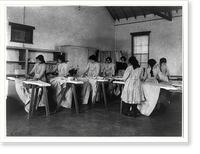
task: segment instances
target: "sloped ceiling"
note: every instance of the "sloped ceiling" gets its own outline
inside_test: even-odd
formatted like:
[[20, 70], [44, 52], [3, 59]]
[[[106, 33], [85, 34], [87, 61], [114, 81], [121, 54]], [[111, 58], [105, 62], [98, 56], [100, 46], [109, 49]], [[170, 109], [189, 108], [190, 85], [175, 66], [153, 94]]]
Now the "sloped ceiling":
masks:
[[172, 21], [172, 11], [176, 11], [176, 13], [179, 13], [177, 12], [183, 8], [180, 6], [106, 6], [107, 9], [110, 14], [115, 21], [118, 20], [126, 18], [125, 19], [127, 20], [132, 17], [134, 17], [137, 21], [137, 17], [139, 16], [143, 16], [145, 19], [147, 15], [152, 14], [155, 16], [158, 16], [163, 18], [169, 21]]

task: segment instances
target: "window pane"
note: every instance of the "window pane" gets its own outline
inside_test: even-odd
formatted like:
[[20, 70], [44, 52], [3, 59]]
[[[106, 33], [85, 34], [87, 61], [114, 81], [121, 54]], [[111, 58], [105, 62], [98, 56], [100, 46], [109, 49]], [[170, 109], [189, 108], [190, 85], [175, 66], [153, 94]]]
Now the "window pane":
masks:
[[144, 36], [141, 36], [141, 45], [144, 46], [148, 45], [148, 35]]
[[139, 53], [148, 53], [148, 46], [142, 46], [141, 48], [141, 52]]
[[148, 45], [148, 37], [150, 36], [146, 35], [144, 36], [135, 36], [134, 39], [134, 46], [139, 46]]
[[137, 36], [133, 37], [133, 39], [134, 43], [133, 41], [134, 49], [133, 47], [134, 51], [132, 52], [137, 53], [148, 53], [148, 37], [150, 36], [146, 35], [148, 36], [144, 35], [146, 36]]
[[139, 46], [135, 46], [134, 49], [134, 54], [141, 53], [141, 48]]
[[148, 62], [148, 55], [141, 55], [141, 62]]

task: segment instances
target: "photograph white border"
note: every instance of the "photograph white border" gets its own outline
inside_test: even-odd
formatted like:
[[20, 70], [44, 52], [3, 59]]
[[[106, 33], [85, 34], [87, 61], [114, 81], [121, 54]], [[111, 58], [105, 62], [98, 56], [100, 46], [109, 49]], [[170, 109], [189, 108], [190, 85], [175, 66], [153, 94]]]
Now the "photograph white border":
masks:
[[62, 5], [85, 5], [94, 6], [119, 5], [123, 6], [128, 5], [135, 5], [139, 6], [146, 5], [164, 6], [166, 5], [171, 6], [175, 6], [175, 5], [183, 7], [182, 16], [182, 22], [183, 34], [182, 32], [183, 46], [182, 48], [183, 52], [183, 77], [184, 83], [183, 88], [184, 86], [183, 95], [183, 117], [182, 115], [183, 121], [183, 128], [182, 126], [183, 136], [181, 137], [6, 137], [6, 121], [5, 86], [5, 79], [6, 81], [5, 73], [6, 69], [5, 64], [5, 52], [4, 56], [0, 56], [1, 60], [0, 62], [1, 68], [4, 72], [3, 78], [1, 78], [1, 85], [4, 85], [4, 90], [1, 94], [1, 98], [3, 98], [1, 102], [0, 110], [1, 118], [1, 142], [21, 142], [25, 143], [30, 142], [58, 142], [81, 143], [79, 142], [86, 143], [84, 142], [93, 143], [104, 143], [108, 142], [117, 143], [117, 142], [126, 143], [134, 142], [139, 143], [176, 143], [174, 142], [183, 143], [187, 143], [189, 138], [188, 114], [188, 107], [189, 109], [188, 100], [188, 1], [183, 1], [115, 1], [113, 4], [113, 1], [54, 1], [0, 1], [0, 11], [1, 26], [0, 33], [5, 35], [1, 35], [1, 39], [0, 44], [1, 51], [5, 51], [5, 46], [6, 42], [5, 38], [6, 34], [6, 12], [5, 8], [9, 5], [16, 5], [20, 6], [27, 5], [35, 6], [48, 5], [48, 6], [61, 4]]

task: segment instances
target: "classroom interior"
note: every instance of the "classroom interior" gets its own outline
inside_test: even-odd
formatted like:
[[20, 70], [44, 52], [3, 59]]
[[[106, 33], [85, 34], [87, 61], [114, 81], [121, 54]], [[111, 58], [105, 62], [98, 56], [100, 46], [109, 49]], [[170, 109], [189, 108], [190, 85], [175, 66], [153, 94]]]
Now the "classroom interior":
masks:
[[[43, 55], [48, 65], [48, 70], [52, 69], [57, 55], [64, 55], [71, 69], [79, 67], [79, 75], [83, 73], [88, 61], [88, 56], [99, 53], [98, 62], [105, 63], [105, 57], [110, 56], [113, 58], [114, 62], [119, 60], [120, 56], [115, 56], [119, 53], [128, 59], [133, 53], [134, 48], [133, 37], [136, 34], [148, 34], [148, 53], [146, 57], [140, 59], [140, 64], [146, 68], [148, 59], [153, 58], [158, 62], [160, 58], [165, 57], [170, 70], [170, 74], [174, 81], [182, 81], [183, 66], [182, 39], [183, 35], [182, 30], [182, 6], [166, 7], [145, 7], [121, 6], [117, 7], [105, 6], [16, 6], [8, 6], [7, 11], [6, 21], [7, 26], [6, 67], [6, 77], [22, 77], [29, 72], [35, 63], [34, 58], [40, 54]], [[160, 94], [158, 99], [161, 103], [161, 110], [152, 112], [150, 116], [141, 115], [136, 118], [124, 116], [120, 113], [120, 104], [121, 100], [120, 96], [107, 97], [107, 106], [106, 108], [102, 97], [93, 107], [78, 103], [80, 107], [77, 115], [76, 106], [73, 99], [72, 108], [60, 108], [59, 112], [54, 113], [55, 104], [51, 103], [51, 99], [48, 95], [48, 99], [50, 106], [50, 116], [46, 116], [45, 111], [45, 107], [39, 108], [34, 117], [27, 120], [27, 114], [24, 109], [24, 105], [17, 94], [15, 87], [15, 82], [11, 80], [6, 80], [6, 136], [48, 136], [69, 137], [73, 136], [96, 137], [111, 137], [115, 136], [126, 137], [135, 137], [139, 136], [146, 137], [181, 137], [183, 134], [183, 109], [182, 92], [170, 91], [170, 97]], [[11, 28], [27, 24], [32, 31], [32, 43], [26, 43], [12, 41]]]

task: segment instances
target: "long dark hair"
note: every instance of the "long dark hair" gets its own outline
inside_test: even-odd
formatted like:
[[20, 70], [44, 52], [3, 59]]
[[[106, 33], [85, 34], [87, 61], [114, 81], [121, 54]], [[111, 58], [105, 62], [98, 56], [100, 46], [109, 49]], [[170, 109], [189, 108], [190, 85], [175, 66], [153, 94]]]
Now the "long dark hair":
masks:
[[111, 57], [107, 57], [106, 60], [107, 61], [108, 59], [111, 63], [112, 61]]
[[41, 63], [45, 63], [44, 56], [43, 55], [39, 55], [35, 58], [41, 61]]
[[133, 56], [132, 55], [129, 59], [129, 63], [133, 66], [133, 69], [139, 68], [140, 66], [137, 59]]
[[151, 68], [150, 73], [152, 78], [154, 76], [153, 73], [153, 68], [156, 63], [157, 62], [153, 59], [149, 59], [148, 62], [148, 63]]
[[126, 57], [124, 56], [123, 55], [120, 59], [120, 60], [124, 59], [124, 61], [126, 61]]
[[162, 73], [161, 66], [163, 63], [167, 63], [166, 57], [165, 59], [164, 57], [160, 59], [160, 70]]
[[88, 56], [90, 57], [87, 59], [92, 60], [96, 61], [96, 56], [94, 55], [90, 55], [92, 56]]
[[57, 60], [60, 59], [62, 63], [65, 62], [65, 57], [62, 55], [58, 55], [57, 58]]

